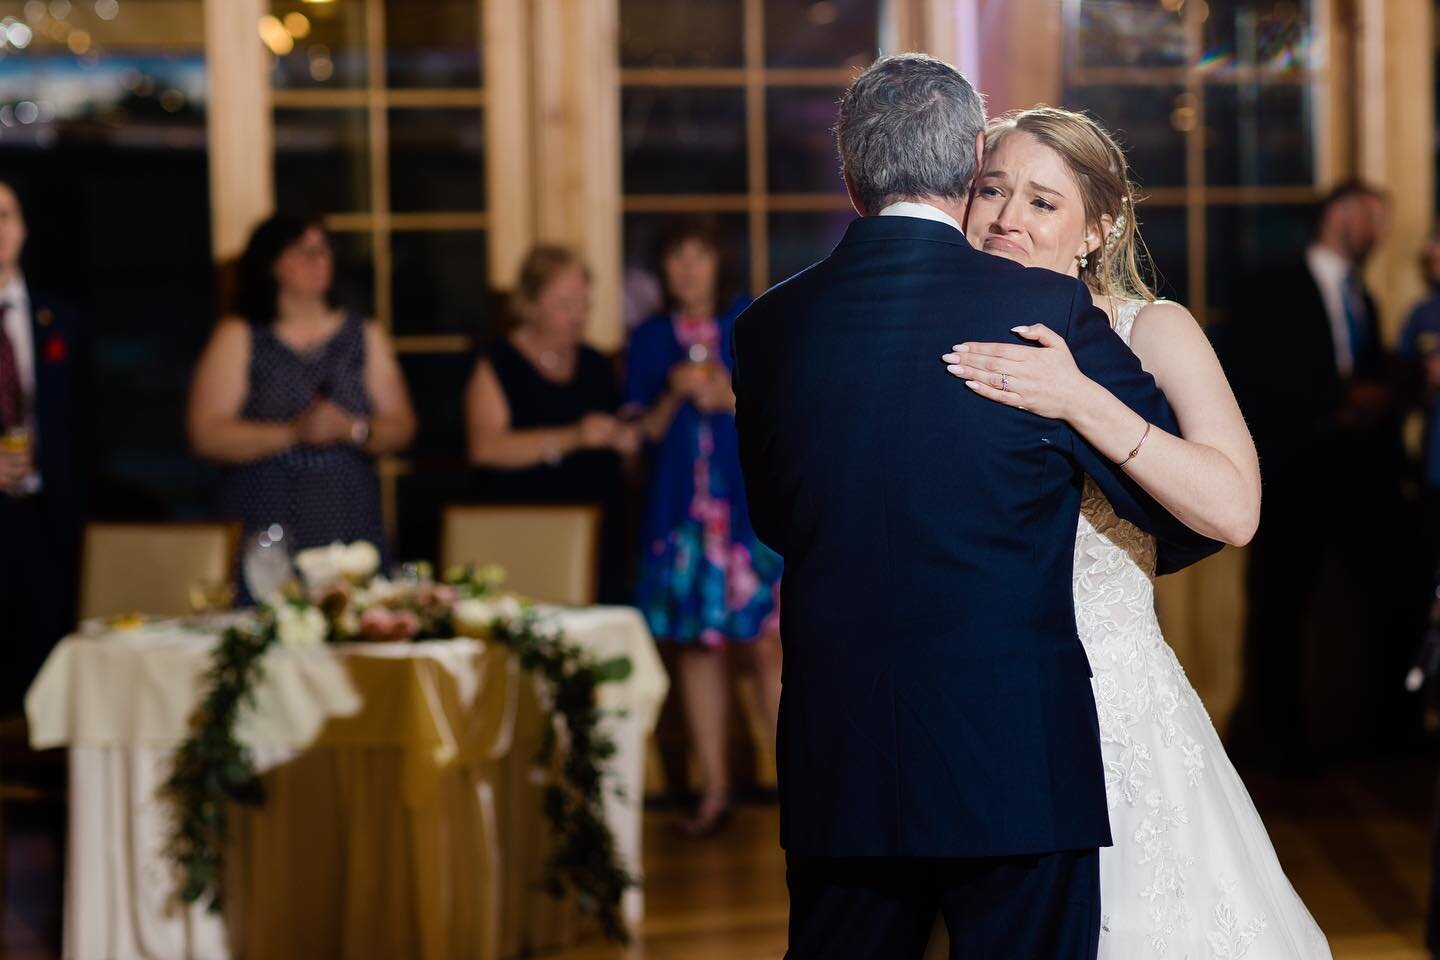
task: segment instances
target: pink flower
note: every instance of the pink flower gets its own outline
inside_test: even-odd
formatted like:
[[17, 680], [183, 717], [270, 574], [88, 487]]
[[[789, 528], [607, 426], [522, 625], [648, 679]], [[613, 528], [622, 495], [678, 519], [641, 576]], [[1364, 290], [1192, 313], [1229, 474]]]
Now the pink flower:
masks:
[[412, 639], [418, 634], [420, 627], [420, 620], [417, 614], [410, 610], [402, 610], [394, 615], [390, 635], [393, 640], [407, 640]]
[[742, 544], [732, 544], [727, 581], [727, 606], [732, 610], [742, 610], [749, 604], [759, 589], [760, 581], [753, 569], [749, 552]]
[[359, 630], [362, 635], [374, 639], [384, 639], [389, 637], [395, 627], [396, 615], [389, 610], [382, 607], [371, 607], [362, 613], [359, 620]]

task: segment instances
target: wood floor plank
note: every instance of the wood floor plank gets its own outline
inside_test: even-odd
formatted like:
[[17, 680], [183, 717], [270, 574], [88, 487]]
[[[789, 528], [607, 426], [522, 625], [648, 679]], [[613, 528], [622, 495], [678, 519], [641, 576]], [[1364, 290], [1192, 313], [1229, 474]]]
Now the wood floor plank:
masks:
[[[1308, 781], [1253, 775], [1247, 779], [1286, 872], [1329, 938], [1335, 960], [1432, 960], [1423, 945], [1435, 776], [1434, 762], [1425, 757], [1346, 767]], [[591, 942], [549, 957], [563, 960], [779, 960], [785, 949], [786, 902], [783, 856], [777, 846], [778, 814], [773, 806], [742, 806], [725, 834], [696, 842], [675, 835], [670, 814], [649, 813], [646, 824], [647, 918], [633, 945], [624, 949]]]

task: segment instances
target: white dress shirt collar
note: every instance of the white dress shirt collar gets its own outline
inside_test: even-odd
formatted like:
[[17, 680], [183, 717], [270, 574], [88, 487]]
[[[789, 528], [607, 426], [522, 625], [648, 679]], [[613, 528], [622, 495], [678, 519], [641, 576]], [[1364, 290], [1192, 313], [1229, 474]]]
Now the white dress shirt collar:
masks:
[[1317, 243], [1307, 249], [1306, 256], [1307, 266], [1319, 289], [1329, 322], [1332, 342], [1338, 370], [1343, 378], [1348, 378], [1353, 371], [1354, 361], [1345, 311], [1345, 280], [1354, 267], [1344, 257], [1327, 247]]
[[933, 205], [907, 201], [901, 201], [889, 205], [880, 211], [879, 216], [902, 216], [929, 220], [946, 224], [963, 234], [960, 224], [951, 216]]

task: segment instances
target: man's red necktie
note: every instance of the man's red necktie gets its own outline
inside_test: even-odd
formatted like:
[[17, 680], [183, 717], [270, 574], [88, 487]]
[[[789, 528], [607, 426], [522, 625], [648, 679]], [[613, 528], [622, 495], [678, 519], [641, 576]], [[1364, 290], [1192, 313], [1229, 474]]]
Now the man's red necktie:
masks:
[[0, 302], [0, 430], [11, 430], [23, 426], [24, 414], [24, 402], [14, 346], [5, 328], [5, 322], [12, 305]]

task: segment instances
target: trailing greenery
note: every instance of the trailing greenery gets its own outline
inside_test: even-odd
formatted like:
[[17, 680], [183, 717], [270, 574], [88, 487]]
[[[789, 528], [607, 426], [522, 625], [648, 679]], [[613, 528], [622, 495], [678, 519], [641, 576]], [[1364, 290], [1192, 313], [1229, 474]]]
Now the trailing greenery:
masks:
[[599, 730], [600, 713], [595, 700], [598, 685], [625, 679], [632, 669], [629, 660], [623, 657], [597, 664], [582, 650], [565, 642], [563, 635], [541, 628], [535, 611], [528, 608], [517, 621], [497, 623], [493, 637], [516, 653], [523, 669], [546, 683], [546, 700], [554, 722], [548, 724], [536, 762], [549, 770], [561, 746], [557, 732], [565, 736], [557, 780], [546, 787], [542, 808], [552, 827], [554, 846], [548, 859], [543, 880], [544, 888], [558, 900], [573, 891], [580, 911], [595, 917], [608, 938], [627, 943], [628, 939], [619, 909], [624, 892], [636, 882], [618, 862], [614, 839], [605, 820], [603, 808], [604, 766], [615, 754], [615, 744]]
[[[554, 845], [543, 874], [543, 888], [557, 899], [573, 894], [579, 910], [595, 917], [607, 938], [629, 941], [620, 912], [621, 898], [636, 880], [619, 864], [614, 839], [604, 818], [605, 764], [616, 754], [613, 742], [601, 731], [596, 692], [601, 684], [623, 680], [632, 672], [628, 658], [597, 662], [530, 606], [503, 599], [494, 603], [485, 636], [511, 650], [524, 671], [542, 682], [542, 704], [551, 715], [536, 762], [558, 774], [544, 792], [543, 810], [553, 829]], [[168, 853], [179, 873], [178, 898], [187, 903], [205, 901], [215, 912], [223, 908], [224, 853], [228, 837], [228, 804], [261, 805], [265, 797], [250, 752], [236, 737], [238, 713], [253, 704], [254, 691], [263, 674], [263, 655], [279, 640], [275, 612], [264, 607], [253, 626], [226, 630], [213, 654], [204, 698], [196, 715], [193, 733], [177, 750], [174, 771], [164, 789], [178, 811]], [[461, 601], [490, 598], [498, 580], [495, 571], [462, 568], [446, 579]], [[416, 639], [451, 638], [455, 616], [425, 616], [426, 627]], [[343, 609], [330, 595], [324, 603], [331, 643], [350, 638], [341, 627]], [[292, 597], [287, 603], [298, 608], [308, 604]], [[432, 604], [428, 593], [421, 600], [401, 602]]]
[[263, 610], [254, 629], [227, 628], [212, 655], [212, 665], [206, 676], [207, 691], [194, 718], [194, 732], [176, 751], [173, 773], [163, 789], [177, 807], [176, 823], [167, 851], [180, 873], [179, 898], [188, 904], [205, 899], [213, 912], [221, 910], [225, 852], [228, 835], [228, 804], [234, 802], [258, 807], [265, 797], [249, 749], [234, 736], [240, 708], [253, 705], [254, 689], [263, 675], [262, 656], [277, 639], [273, 616]]

